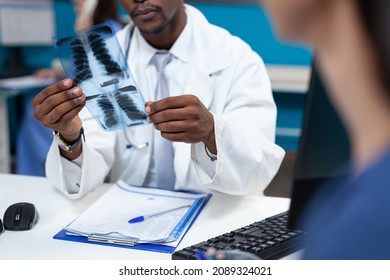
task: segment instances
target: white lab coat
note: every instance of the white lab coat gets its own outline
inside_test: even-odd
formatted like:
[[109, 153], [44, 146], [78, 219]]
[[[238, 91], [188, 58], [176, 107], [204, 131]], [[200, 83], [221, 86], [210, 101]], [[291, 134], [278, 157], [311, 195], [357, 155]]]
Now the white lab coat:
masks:
[[[269, 78], [262, 60], [248, 45], [238, 38], [233, 36], [223, 29], [208, 23], [205, 17], [193, 7], [186, 5], [187, 17], [193, 21], [193, 35], [194, 52], [188, 66], [190, 70], [186, 79], [183, 93], [190, 93], [196, 95], [214, 116], [216, 141], [218, 152], [218, 159], [212, 163], [205, 152], [203, 143], [191, 144], [174, 142], [174, 169], [176, 176], [175, 189], [190, 189], [204, 191], [215, 190], [229, 194], [242, 195], [261, 191], [267, 186], [278, 170], [285, 152], [274, 143], [276, 122], [276, 108], [273, 98]], [[58, 148], [54, 141], [49, 151], [46, 163], [46, 175], [59, 189], [72, 198], [80, 198], [99, 184], [106, 182], [114, 182], [120, 179], [135, 185], [142, 185], [146, 177], [151, 155], [150, 146], [142, 149], [126, 149], [127, 141], [124, 136], [124, 131], [106, 132], [102, 130], [86, 109], [81, 112], [86, 140], [83, 144], [83, 153], [82, 168], [63, 168]], [[152, 125], [134, 127], [126, 130], [127, 135], [133, 145], [141, 144], [151, 139]], [[123, 48], [131, 24], [117, 34], [119, 42]], [[77, 178], [76, 186], [66, 186], [63, 179], [66, 175]], [[131, 69], [134, 62], [128, 61]], [[151, 100], [147, 95], [144, 100]]]

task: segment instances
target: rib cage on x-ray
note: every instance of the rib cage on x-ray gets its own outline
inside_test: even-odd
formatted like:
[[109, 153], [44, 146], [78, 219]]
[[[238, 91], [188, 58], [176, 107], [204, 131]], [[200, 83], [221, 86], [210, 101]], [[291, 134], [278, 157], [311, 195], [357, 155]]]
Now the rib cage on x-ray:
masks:
[[[111, 75], [116, 75], [124, 77], [123, 72], [118, 63], [113, 60], [106, 45], [103, 38], [97, 33], [92, 33], [88, 35], [88, 41], [94, 56], [99, 63], [105, 68], [106, 73], [100, 73], [98, 74]], [[97, 75], [97, 72], [93, 74], [90, 68], [89, 60], [83, 43], [80, 39], [76, 38], [70, 43], [74, 64], [75, 65], [74, 74], [76, 83], [78, 84]]]
[[56, 46], [62, 63], [68, 76], [74, 78], [75, 83], [81, 87], [83, 91], [87, 96], [86, 106], [104, 130], [110, 130], [132, 126], [140, 124], [147, 124], [144, 109], [144, 99], [136, 87], [131, 75], [125, 58], [120, 48], [115, 35], [109, 25], [105, 24], [100, 24], [84, 30], [79, 31], [74, 35], [56, 40]]
[[95, 33], [90, 33], [88, 37], [89, 44], [95, 57], [105, 68], [108, 75], [119, 75], [123, 76], [122, 70], [121, 69], [119, 65], [114, 61], [109, 53], [109, 51], [106, 46], [106, 44], [99, 34]]
[[83, 81], [92, 78], [92, 74], [89, 63], [87, 54], [85, 50], [84, 46], [81, 40], [77, 38], [70, 43], [71, 47], [71, 49], [74, 61], [75, 69], [74, 71], [75, 81], [76, 84], [80, 84]]
[[102, 121], [102, 125], [108, 129], [113, 128], [117, 126], [121, 123], [127, 123], [123, 120], [127, 117], [131, 122], [135, 122], [138, 120], [146, 120], [146, 113], [138, 109], [136, 105], [133, 101], [129, 96], [129, 94], [133, 94], [138, 92], [134, 86], [129, 86], [117, 90], [112, 94], [102, 94], [96, 97], [96, 101], [99, 107], [104, 114]]

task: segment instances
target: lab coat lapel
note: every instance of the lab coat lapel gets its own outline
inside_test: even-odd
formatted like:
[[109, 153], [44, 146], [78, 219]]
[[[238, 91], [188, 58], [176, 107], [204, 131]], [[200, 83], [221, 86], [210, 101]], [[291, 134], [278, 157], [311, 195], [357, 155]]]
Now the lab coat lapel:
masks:
[[[197, 23], [196, 28], [193, 29], [193, 42], [192, 47], [193, 54], [190, 63], [189, 72], [183, 88], [183, 94], [192, 94], [198, 97], [207, 109], [212, 109], [215, 95], [218, 94], [216, 86], [216, 80], [218, 73], [229, 67], [229, 63], [226, 59], [226, 55], [222, 54], [220, 46], [224, 43], [215, 38], [209, 38], [214, 33], [207, 29], [212, 28], [202, 14], [190, 13], [193, 21]], [[179, 143], [176, 142], [173, 144], [175, 152], [174, 166], [175, 170], [182, 170], [175, 173], [182, 176], [176, 178], [176, 185], [180, 186], [184, 186], [193, 171], [190, 165], [191, 161], [191, 144]], [[205, 43], [206, 42], [214, 42], [212, 43]]]
[[[200, 69], [199, 65], [194, 65], [191, 69], [186, 82], [185, 82], [183, 94], [190, 94], [194, 95], [199, 98], [199, 99], [208, 110], [212, 109], [213, 105], [214, 97], [218, 90], [215, 87], [215, 78], [213, 77], [214, 73], [213, 71], [205, 71], [204, 69]], [[173, 143], [175, 156], [174, 161], [174, 169], [177, 170], [175, 173], [181, 175], [176, 177], [176, 186], [186, 186], [186, 182], [188, 182], [188, 178], [194, 177], [193, 174], [194, 170], [191, 166], [191, 144], [176, 142]], [[218, 69], [215, 73], [221, 70]], [[181, 172], [176, 172], [179, 170]]]
[[229, 63], [226, 58], [222, 50], [223, 40], [218, 37], [214, 37], [215, 33], [211, 31], [216, 27], [209, 24], [206, 18], [197, 10], [190, 6], [186, 5], [187, 13], [189, 15], [189, 19], [193, 24], [193, 30], [191, 46], [193, 55], [192, 53], [190, 64], [188, 77], [184, 87], [184, 94], [188, 93], [196, 95], [209, 110], [215, 93], [215, 79], [214, 75], [228, 67]]
[[192, 94], [198, 97], [205, 106], [209, 110], [213, 101], [216, 89], [215, 84], [215, 76], [221, 71], [228, 67], [228, 65], [217, 51], [209, 50], [205, 50], [203, 46], [201, 50], [196, 50], [197, 54], [194, 59], [190, 63], [189, 72], [186, 81], [184, 85], [184, 89], [183, 94]]

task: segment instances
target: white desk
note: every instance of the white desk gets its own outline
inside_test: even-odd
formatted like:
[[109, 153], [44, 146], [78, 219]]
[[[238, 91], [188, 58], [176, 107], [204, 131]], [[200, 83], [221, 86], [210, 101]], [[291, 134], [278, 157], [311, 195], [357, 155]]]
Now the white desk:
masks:
[[[0, 237], [0, 259], [6, 260], [31, 259], [43, 260], [62, 259], [69, 260], [80, 259], [95, 260], [99, 259], [124, 260], [134, 259], [139, 260], [171, 260], [171, 255], [167, 254], [81, 243], [58, 240], [52, 238], [60, 229], [74, 219], [105, 192], [110, 185], [101, 186], [80, 200], [74, 201], [67, 198], [58, 191], [48, 182], [46, 178], [14, 175], [0, 174], [0, 216], [2, 217], [7, 207], [13, 203], [22, 202], [29, 202], [35, 204], [41, 217], [34, 228], [29, 231], [5, 231]], [[218, 193], [214, 193], [212, 197], [204, 209], [179, 245], [178, 249], [192, 245], [224, 233], [287, 210], [289, 205], [289, 199], [266, 197], [262, 195], [239, 197], [230, 196]]]

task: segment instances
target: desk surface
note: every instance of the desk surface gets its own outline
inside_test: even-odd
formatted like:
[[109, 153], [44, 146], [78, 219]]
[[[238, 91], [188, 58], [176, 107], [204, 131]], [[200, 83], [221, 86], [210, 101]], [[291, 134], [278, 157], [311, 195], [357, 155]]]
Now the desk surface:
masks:
[[[78, 216], [103, 194], [111, 185], [104, 185], [100, 186], [83, 198], [77, 201], [69, 200], [52, 186], [46, 178], [14, 175], [0, 174], [0, 215], [2, 216], [9, 205], [19, 202], [29, 202], [35, 204], [41, 218], [32, 230], [19, 232], [5, 231], [0, 237], [0, 259], [6, 260], [29, 259], [45, 260], [50, 259], [64, 259], [68, 260], [79, 259], [93, 260], [100, 259], [110, 259], [114, 260], [127, 259], [145, 260], [152, 259], [171, 260], [171, 255], [167, 254], [81, 243], [58, 240], [52, 238], [60, 229]], [[289, 199], [268, 197], [261, 195], [256, 195], [240, 197], [227, 195], [215, 192], [212, 197], [187, 234], [179, 245], [178, 249], [192, 245], [221, 234], [249, 224], [286, 210], [289, 205]]]

